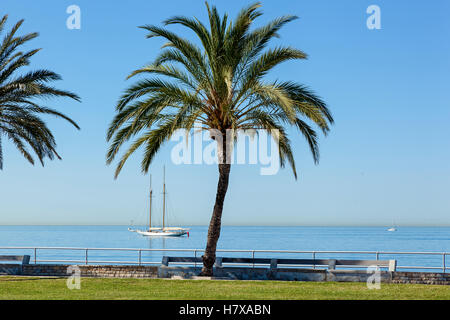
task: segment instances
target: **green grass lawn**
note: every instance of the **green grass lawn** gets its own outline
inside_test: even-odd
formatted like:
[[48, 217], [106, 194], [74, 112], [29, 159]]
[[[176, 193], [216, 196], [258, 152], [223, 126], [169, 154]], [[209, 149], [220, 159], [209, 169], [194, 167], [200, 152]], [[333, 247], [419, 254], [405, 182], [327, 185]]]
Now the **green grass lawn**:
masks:
[[0, 299], [156, 299], [279, 299], [283, 300], [288, 299], [294, 300], [307, 299], [450, 299], [450, 287], [434, 285], [382, 284], [379, 290], [367, 288], [365, 283], [307, 282], [257, 281], [199, 280], [132, 279], [81, 278], [81, 290], [69, 290], [66, 285], [66, 279], [60, 278], [18, 277], [2, 276], [0, 280]]

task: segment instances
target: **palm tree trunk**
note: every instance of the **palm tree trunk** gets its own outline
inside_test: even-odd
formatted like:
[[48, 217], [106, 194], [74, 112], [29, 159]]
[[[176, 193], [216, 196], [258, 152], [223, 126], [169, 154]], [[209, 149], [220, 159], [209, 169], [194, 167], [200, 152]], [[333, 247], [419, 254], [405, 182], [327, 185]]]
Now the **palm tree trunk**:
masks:
[[203, 257], [202, 255], [203, 263], [203, 267], [200, 275], [205, 276], [213, 276], [213, 267], [216, 257], [216, 249], [221, 229], [221, 221], [224, 201], [228, 187], [229, 181], [229, 176], [231, 167], [227, 154], [227, 145], [225, 135], [223, 135], [223, 141], [222, 148], [219, 147], [219, 153], [222, 153], [222, 162], [219, 158], [219, 179], [218, 183], [215, 203], [208, 231], [207, 242], [206, 248]]

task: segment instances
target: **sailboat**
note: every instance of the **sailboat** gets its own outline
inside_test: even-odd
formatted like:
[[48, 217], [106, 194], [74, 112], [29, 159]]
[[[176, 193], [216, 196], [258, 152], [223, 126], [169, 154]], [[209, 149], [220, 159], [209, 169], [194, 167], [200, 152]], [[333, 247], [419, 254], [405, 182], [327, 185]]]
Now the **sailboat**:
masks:
[[162, 237], [160, 236], [173, 237], [177, 237], [185, 235], [189, 235], [189, 229], [185, 228], [177, 227], [169, 227], [165, 226], [165, 221], [166, 201], [165, 197], [166, 195], [165, 172], [165, 168], [164, 166], [163, 183], [163, 199], [162, 222], [162, 227], [152, 227], [152, 201], [153, 193], [151, 183], [151, 175], [150, 178], [150, 191], [149, 198], [150, 196], [149, 216], [150, 220], [149, 221], [149, 226], [147, 230], [137, 230], [128, 228], [129, 231], [138, 233], [144, 236], [155, 236]]
[[388, 227], [387, 231], [392, 232], [393, 232], [397, 231], [397, 227], [395, 225], [395, 220], [393, 224], [389, 229]]

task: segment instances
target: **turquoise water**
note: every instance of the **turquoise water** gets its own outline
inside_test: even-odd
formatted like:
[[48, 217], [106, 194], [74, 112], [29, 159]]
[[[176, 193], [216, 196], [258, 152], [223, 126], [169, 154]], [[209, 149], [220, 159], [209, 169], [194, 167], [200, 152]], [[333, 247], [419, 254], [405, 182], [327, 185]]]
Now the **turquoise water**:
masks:
[[[272, 227], [224, 226], [218, 246], [219, 249], [260, 250], [268, 249], [272, 250], [339, 251], [389, 251], [450, 252], [450, 227], [400, 227], [397, 232], [388, 232], [382, 227]], [[61, 247], [106, 248], [203, 249], [206, 241], [207, 226], [195, 226], [191, 228], [189, 237], [171, 238], [148, 238], [128, 231], [126, 226], [0, 226], [0, 247]], [[403, 256], [382, 255], [380, 259], [396, 258], [400, 266], [442, 266], [442, 256]], [[104, 251], [89, 251], [89, 261], [138, 261], [138, 252]], [[86, 251], [38, 250], [37, 260], [75, 260], [84, 261]], [[162, 255], [192, 255], [192, 253], [154, 252], [142, 252], [142, 262], [161, 261]], [[374, 254], [349, 255], [341, 254], [318, 254], [315, 258], [351, 258], [374, 259]], [[287, 257], [310, 258], [312, 254], [256, 253], [256, 257]], [[0, 254], [11, 254], [28, 253], [34, 258], [34, 251], [29, 249], [19, 250], [0, 249]], [[221, 256], [251, 256], [251, 253], [222, 253]], [[450, 256], [445, 263], [450, 267]]]

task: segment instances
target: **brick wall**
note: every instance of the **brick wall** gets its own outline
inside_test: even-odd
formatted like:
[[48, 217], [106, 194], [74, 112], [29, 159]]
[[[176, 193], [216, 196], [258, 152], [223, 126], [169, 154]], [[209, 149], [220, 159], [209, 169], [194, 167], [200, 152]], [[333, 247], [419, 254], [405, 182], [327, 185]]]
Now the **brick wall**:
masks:
[[[129, 278], [157, 278], [157, 271], [158, 267], [154, 266], [132, 266], [126, 265], [122, 266], [118, 265], [78, 265], [82, 277], [106, 277]], [[22, 275], [37, 276], [65, 276], [72, 275], [67, 273], [69, 265], [61, 265], [32, 264], [28, 265], [24, 265], [23, 268]]]
[[450, 285], [450, 273], [443, 273], [421, 272], [394, 272], [392, 279], [392, 283], [398, 283], [421, 284], [433, 284], [446, 285]]

